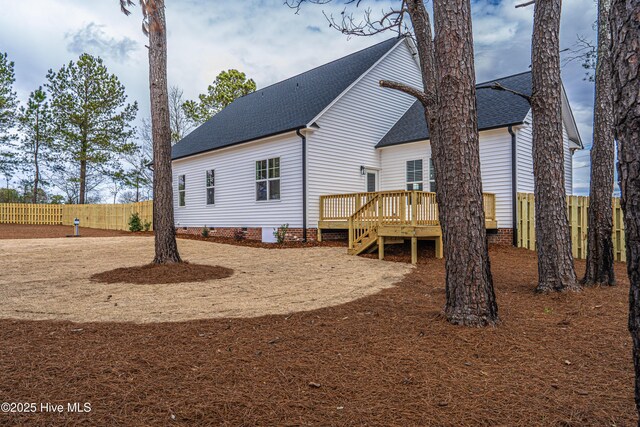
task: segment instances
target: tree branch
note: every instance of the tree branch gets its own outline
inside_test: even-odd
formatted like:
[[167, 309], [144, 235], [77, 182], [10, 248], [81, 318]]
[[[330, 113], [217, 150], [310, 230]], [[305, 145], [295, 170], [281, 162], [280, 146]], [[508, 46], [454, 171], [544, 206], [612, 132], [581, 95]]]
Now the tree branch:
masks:
[[499, 83], [495, 83], [489, 86], [479, 86], [475, 89], [490, 89], [508, 92], [523, 98], [530, 104], [531, 104], [531, 96], [522, 93], [506, 87]]
[[424, 107], [428, 107], [430, 102], [432, 101], [428, 95], [423, 91], [408, 85], [401, 83], [392, 81], [384, 80], [380, 80], [378, 84], [382, 87], [397, 90], [405, 93], [410, 95], [414, 97], [420, 101]]
[[519, 8], [528, 6], [534, 4], [535, 4], [536, 1], [535, 0], [531, 0], [517, 5], [516, 4], [515, 8]]

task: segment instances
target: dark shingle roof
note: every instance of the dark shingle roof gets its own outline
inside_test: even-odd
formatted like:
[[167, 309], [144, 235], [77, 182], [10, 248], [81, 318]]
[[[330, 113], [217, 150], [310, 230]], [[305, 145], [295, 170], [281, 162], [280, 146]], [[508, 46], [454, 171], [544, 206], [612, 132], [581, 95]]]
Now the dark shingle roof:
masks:
[[398, 39], [393, 38], [311, 70], [239, 98], [173, 146], [172, 160], [265, 137], [301, 128], [306, 125], [397, 43]]
[[[522, 123], [530, 110], [530, 106], [526, 99], [512, 93], [486, 88], [496, 82], [501, 84], [505, 87], [526, 95], [530, 96], [532, 91], [531, 71], [518, 74], [482, 83], [477, 85], [477, 103], [478, 125], [479, 130], [484, 130]], [[382, 139], [377, 145], [377, 148], [428, 139], [429, 133], [422, 105], [416, 101], [403, 116]]]

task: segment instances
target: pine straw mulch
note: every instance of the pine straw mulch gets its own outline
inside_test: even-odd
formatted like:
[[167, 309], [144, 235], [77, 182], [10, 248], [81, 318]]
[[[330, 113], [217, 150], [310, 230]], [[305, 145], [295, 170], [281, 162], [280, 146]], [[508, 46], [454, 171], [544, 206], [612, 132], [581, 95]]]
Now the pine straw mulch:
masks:
[[111, 284], [116, 283], [149, 284], [163, 284], [193, 282], [198, 282], [225, 278], [231, 276], [234, 271], [230, 268], [200, 264], [194, 264], [187, 262], [169, 264], [149, 264], [138, 266], [115, 269], [95, 274], [90, 277], [92, 281]]
[[216, 243], [228, 244], [238, 246], [252, 247], [256, 248], [273, 249], [305, 248], [310, 247], [346, 247], [347, 243], [346, 240], [331, 240], [319, 242], [310, 240], [306, 242], [300, 241], [286, 241], [282, 243], [264, 243], [259, 240], [244, 239], [240, 240], [228, 237], [212, 236], [204, 237], [200, 235], [181, 233], [177, 233], [176, 237], [183, 239], [195, 240]]
[[[577, 294], [535, 295], [536, 255], [530, 251], [496, 247], [491, 249], [492, 267], [502, 323], [498, 328], [477, 329], [451, 326], [440, 315], [444, 300], [444, 273], [442, 260], [426, 259], [398, 286], [343, 305], [306, 312], [241, 319], [223, 319], [157, 324], [78, 323], [0, 320], [0, 395], [4, 401], [39, 402], [91, 402], [90, 414], [0, 414], [0, 424], [39, 425], [63, 424], [120, 425], [214, 425], [237, 426], [269, 425], [486, 426], [634, 426], [632, 345], [626, 327], [628, 283], [623, 263], [616, 266], [619, 285], [612, 288], [591, 288]], [[584, 271], [584, 262], [577, 262], [579, 275]]]

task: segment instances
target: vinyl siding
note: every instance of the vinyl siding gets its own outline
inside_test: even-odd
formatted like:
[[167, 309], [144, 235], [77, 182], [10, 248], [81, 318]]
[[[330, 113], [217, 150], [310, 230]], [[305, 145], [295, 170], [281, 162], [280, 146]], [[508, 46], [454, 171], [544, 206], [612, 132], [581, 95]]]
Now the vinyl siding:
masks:
[[[278, 226], [287, 222], [292, 229], [302, 227], [301, 139], [295, 134], [287, 134], [241, 145], [179, 160], [173, 161], [174, 205], [176, 227], [198, 227], [206, 225], [210, 227], [249, 227]], [[255, 188], [255, 161], [280, 156], [281, 198], [276, 201], [256, 201]], [[215, 205], [206, 205], [206, 173], [208, 169], [215, 169]], [[178, 207], [178, 175], [186, 174], [186, 206]]]
[[381, 88], [378, 83], [381, 79], [397, 80], [421, 88], [421, 77], [419, 69], [405, 41], [402, 41], [346, 93], [320, 116], [316, 122], [321, 128], [308, 135], [308, 211], [309, 227], [317, 226], [319, 199], [320, 195], [365, 191], [365, 177], [360, 174], [360, 166], [376, 169], [381, 169], [380, 155], [374, 147], [414, 102], [414, 98], [398, 91]]
[[[511, 185], [511, 137], [506, 129], [480, 132], [480, 153], [481, 171], [483, 191], [496, 194], [496, 215], [499, 228], [511, 228], [512, 224]], [[425, 189], [428, 189], [428, 170], [431, 151], [429, 142], [419, 142], [399, 145], [380, 149], [382, 170], [381, 175], [381, 190], [388, 190], [404, 189], [406, 185], [406, 161], [423, 159], [423, 176], [425, 180]]]
[[[525, 124], [519, 127], [518, 126], [516, 143], [517, 147], [517, 187], [519, 192], [523, 192], [534, 193], [534, 183], [532, 149], [533, 140], [532, 133], [532, 116], [530, 111], [525, 120]], [[566, 129], [563, 123], [563, 137], [564, 157], [565, 179], [565, 190], [567, 194], [572, 194], [572, 182], [573, 176], [572, 159], [572, 154], [570, 148], [570, 141]]]

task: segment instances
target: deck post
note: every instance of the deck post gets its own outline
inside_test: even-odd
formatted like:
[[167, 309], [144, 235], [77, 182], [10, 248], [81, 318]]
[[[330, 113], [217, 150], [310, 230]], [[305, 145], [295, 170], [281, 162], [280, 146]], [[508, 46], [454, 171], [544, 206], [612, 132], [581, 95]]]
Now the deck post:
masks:
[[411, 263], [415, 265], [416, 263], [417, 265], [417, 256], [418, 258], [417, 249], [417, 244], [418, 240], [417, 237], [411, 237]]
[[321, 228], [317, 228], [317, 240], [318, 242], [322, 242], [322, 233]]
[[383, 260], [384, 258], [384, 236], [378, 236], [378, 254], [379, 260]]
[[348, 247], [349, 249], [353, 249], [353, 220], [351, 216], [348, 221]]
[[435, 240], [435, 254], [436, 258], [440, 259], [443, 258], [443, 253], [442, 236], [438, 236]]

